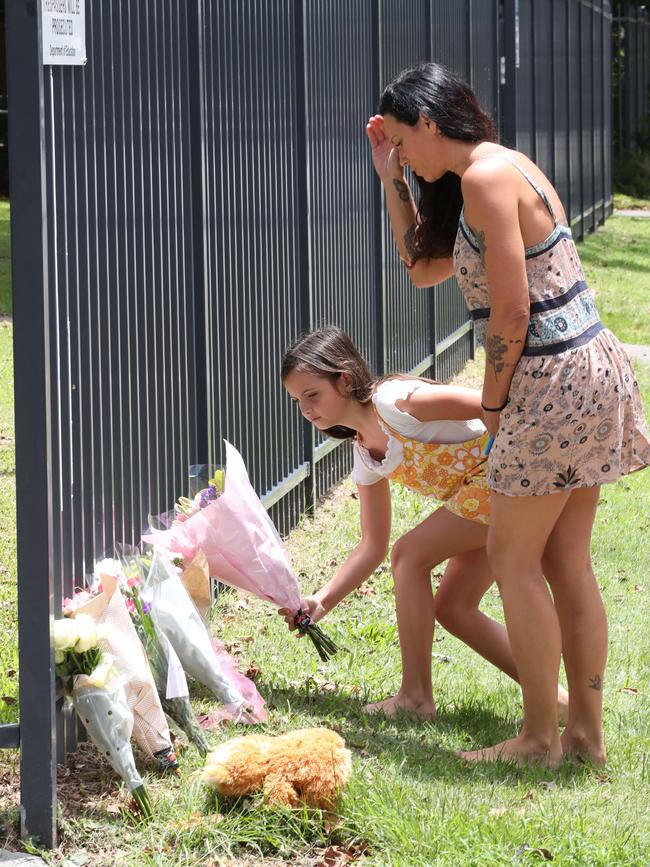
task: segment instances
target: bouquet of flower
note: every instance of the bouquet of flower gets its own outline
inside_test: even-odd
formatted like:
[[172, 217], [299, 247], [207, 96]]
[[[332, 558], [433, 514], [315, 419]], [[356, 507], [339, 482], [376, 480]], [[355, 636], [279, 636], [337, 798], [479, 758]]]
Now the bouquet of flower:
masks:
[[92, 742], [108, 759], [111, 765], [124, 781], [135, 800], [144, 818], [152, 816], [151, 801], [136, 767], [130, 743], [133, 726], [133, 716], [128, 706], [124, 689], [115, 669], [111, 655], [101, 650], [98, 641], [101, 636], [92, 617], [81, 615], [74, 619], [65, 618], [54, 622], [53, 636], [55, 651], [56, 672], [71, 689], [71, 697], [76, 711]]
[[190, 562], [200, 548], [206, 556], [211, 575], [228, 584], [267, 600], [282, 608], [297, 612], [295, 621], [299, 631], [311, 638], [322, 660], [327, 660], [338, 648], [300, 608], [300, 592], [285, 549], [273, 524], [251, 485], [241, 456], [233, 446], [226, 442], [227, 459], [224, 492], [203, 508], [191, 514], [183, 522], [174, 522], [168, 530], [153, 530], [143, 537], [143, 541], [183, 557], [185, 562]]
[[172, 510], [153, 516], [149, 516], [150, 526], [159, 529], [165, 529], [183, 522], [218, 498], [224, 490], [224, 472], [222, 468], [214, 469], [214, 466], [207, 465], [197, 465], [190, 467], [190, 496], [179, 496]]
[[115, 573], [119, 571], [119, 564], [106, 559], [96, 566], [95, 572], [99, 579], [96, 593], [88, 600], [79, 605], [81, 594], [76, 594], [66, 608], [74, 618], [85, 614], [104, 627], [100, 644], [103, 649], [111, 653], [122, 678], [128, 705], [133, 714], [133, 735], [138, 744], [149, 757], [157, 761], [159, 770], [177, 771], [178, 763], [172, 746], [168, 725], [158, 695], [146, 653], [129, 616]]
[[177, 569], [164, 553], [156, 551], [145, 584], [139, 596], [151, 605], [151, 616], [158, 631], [166, 636], [177, 654], [185, 671], [210, 689], [223, 704], [227, 716], [238, 721], [253, 722], [266, 718], [266, 711], [257, 712], [243, 693], [228, 667], [224, 666], [215, 652], [207, 629], [180, 579]]
[[214, 501], [220, 496], [224, 489], [224, 470], [219, 467], [208, 481], [207, 487], [199, 489], [193, 498], [179, 497], [175, 506], [176, 523], [181, 523]]
[[150, 567], [137, 552], [121, 553], [123, 568], [119, 578], [129, 613], [136, 631], [146, 651], [162, 707], [165, 712], [185, 733], [202, 755], [206, 755], [209, 747], [190, 703], [187, 682], [183, 668], [177, 654], [165, 634], [156, 628], [151, 612], [151, 604], [143, 600], [140, 595], [143, 581]]

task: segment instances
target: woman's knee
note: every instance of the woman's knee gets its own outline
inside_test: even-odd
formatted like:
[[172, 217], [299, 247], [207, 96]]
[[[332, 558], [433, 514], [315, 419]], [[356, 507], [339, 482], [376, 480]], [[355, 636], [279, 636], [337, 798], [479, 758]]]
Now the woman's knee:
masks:
[[542, 560], [543, 573], [549, 584], [553, 587], [575, 592], [582, 592], [585, 586], [593, 584], [596, 580], [589, 554], [577, 555], [569, 551], [558, 555], [545, 555]]
[[510, 581], [515, 580], [521, 581], [527, 578], [538, 578], [542, 573], [542, 567], [541, 556], [537, 556], [534, 551], [526, 549], [525, 545], [508, 543], [502, 543], [496, 540], [488, 539], [486, 550], [490, 571], [500, 589]]

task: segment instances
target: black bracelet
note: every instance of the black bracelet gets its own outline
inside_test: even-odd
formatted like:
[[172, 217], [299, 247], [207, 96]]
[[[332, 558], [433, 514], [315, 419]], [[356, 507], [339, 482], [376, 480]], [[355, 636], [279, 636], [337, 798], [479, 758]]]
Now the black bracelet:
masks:
[[502, 411], [507, 405], [510, 399], [506, 398], [506, 400], [501, 407], [487, 407], [481, 401], [481, 406], [484, 412], [491, 412], [498, 413]]

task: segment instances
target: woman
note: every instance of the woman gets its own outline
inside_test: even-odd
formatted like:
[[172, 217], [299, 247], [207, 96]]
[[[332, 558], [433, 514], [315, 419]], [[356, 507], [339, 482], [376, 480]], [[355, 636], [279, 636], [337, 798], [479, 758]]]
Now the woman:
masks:
[[[566, 753], [600, 764], [606, 759], [602, 725], [602, 691], [607, 651], [607, 620], [590, 559], [590, 540], [601, 484], [650, 464], [650, 444], [633, 371], [619, 342], [600, 322], [558, 194], [539, 168], [521, 153], [496, 144], [493, 125], [466, 84], [443, 66], [427, 63], [401, 73], [383, 92], [378, 113], [366, 126], [375, 168], [385, 187], [391, 225], [400, 253], [415, 286], [430, 286], [455, 274], [475, 324], [485, 336], [486, 362], [481, 402], [488, 430], [495, 437], [486, 475], [493, 495], [487, 549], [491, 573], [497, 576], [512, 650], [523, 693], [524, 723], [518, 736], [490, 748], [460, 754], [469, 760], [541, 761], [555, 767]], [[560, 740], [557, 698], [559, 663], [563, 652], [569, 690], [568, 723]], [[417, 210], [402, 171], [405, 164], [411, 167], [421, 188]]]

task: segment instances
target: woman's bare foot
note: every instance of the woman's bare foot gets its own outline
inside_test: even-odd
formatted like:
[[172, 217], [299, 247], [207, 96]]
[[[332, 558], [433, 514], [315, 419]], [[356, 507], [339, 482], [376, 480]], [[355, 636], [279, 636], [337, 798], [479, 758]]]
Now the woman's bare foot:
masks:
[[500, 761], [511, 762], [521, 766], [533, 763], [552, 768], [558, 767], [562, 760], [562, 750], [559, 740], [549, 748], [522, 736], [522, 734], [491, 747], [473, 751], [458, 751], [458, 755], [467, 761], [474, 762], [489, 762]]
[[436, 713], [436, 708], [434, 700], [427, 702], [417, 702], [405, 696], [399, 694], [385, 699], [381, 701], [369, 704], [363, 707], [364, 712], [371, 715], [380, 713], [384, 714], [387, 718], [395, 718], [399, 712], [404, 712], [416, 716], [420, 719], [434, 720]]
[[591, 764], [597, 767], [601, 767], [605, 765], [607, 757], [603, 740], [600, 738], [594, 741], [575, 731], [566, 730], [561, 736], [562, 749], [565, 756], [579, 763], [586, 763]]

